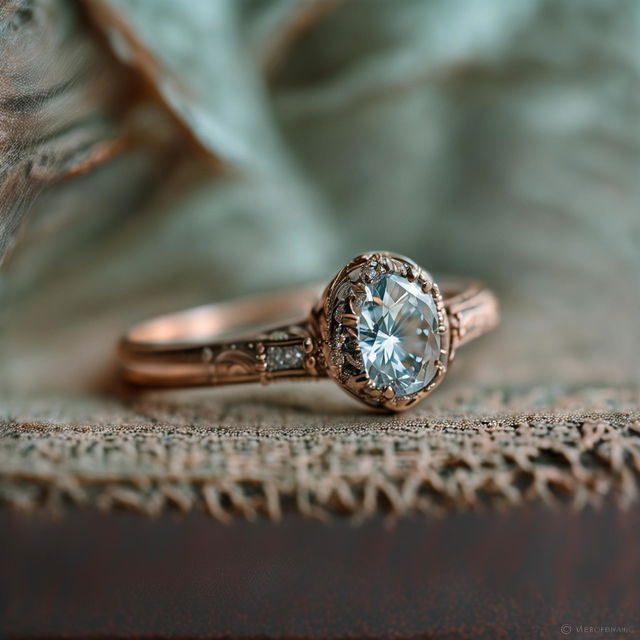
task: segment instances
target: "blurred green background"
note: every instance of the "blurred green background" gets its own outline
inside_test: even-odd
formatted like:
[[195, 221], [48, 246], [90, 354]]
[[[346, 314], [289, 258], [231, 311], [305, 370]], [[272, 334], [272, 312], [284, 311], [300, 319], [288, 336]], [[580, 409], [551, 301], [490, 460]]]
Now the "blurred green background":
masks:
[[[13, 42], [10, 29], [0, 30], [0, 60], [27, 55], [31, 70], [20, 79], [25, 88], [74, 67], [72, 87], [104, 77], [92, 90], [37, 99], [32, 106], [43, 118], [4, 120], [4, 160], [24, 150], [26, 137], [56, 136], [70, 122], [86, 128], [87, 113], [114, 128], [137, 132], [132, 143], [85, 174], [59, 183], [21, 186], [18, 194], [29, 206], [14, 208], [15, 195], [3, 198], [4, 236], [2, 362], [6, 392], [18, 395], [99, 391], [106, 385], [115, 341], [128, 324], [152, 314], [290, 283], [329, 278], [350, 256], [369, 249], [403, 252], [436, 273], [453, 273], [483, 278], [501, 294], [504, 316], [502, 328], [473, 348], [456, 364], [458, 384], [510, 387], [539, 384], [636, 384], [640, 379], [640, 7], [634, 0], [199, 0], [84, 0], [35, 0], [33, 38]], [[5, 64], [0, 89], [18, 76]]]

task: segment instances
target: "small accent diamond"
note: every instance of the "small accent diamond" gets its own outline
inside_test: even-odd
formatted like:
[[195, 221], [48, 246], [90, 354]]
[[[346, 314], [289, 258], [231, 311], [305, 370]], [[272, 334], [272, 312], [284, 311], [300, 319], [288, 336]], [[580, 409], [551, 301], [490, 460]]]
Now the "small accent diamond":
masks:
[[302, 367], [304, 356], [302, 345], [291, 345], [289, 346], [272, 346], [267, 348], [266, 353], [266, 359], [268, 370], [271, 371], [297, 369]]
[[371, 259], [364, 265], [363, 270], [364, 279], [368, 282], [372, 283], [378, 280], [382, 272], [380, 263], [376, 259]]

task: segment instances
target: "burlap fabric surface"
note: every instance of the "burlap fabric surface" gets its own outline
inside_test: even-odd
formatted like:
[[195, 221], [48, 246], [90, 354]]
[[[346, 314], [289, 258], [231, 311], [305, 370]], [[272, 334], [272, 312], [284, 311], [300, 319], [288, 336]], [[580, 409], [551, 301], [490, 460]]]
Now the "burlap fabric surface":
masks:
[[259, 390], [220, 394], [198, 393], [129, 399], [125, 402], [99, 400], [30, 403], [29, 410], [16, 406], [0, 432], [0, 500], [25, 510], [43, 505], [59, 509], [69, 504], [100, 509], [125, 508], [153, 515], [166, 509], [203, 510], [225, 522], [235, 515], [251, 518], [262, 515], [278, 519], [284, 510], [294, 509], [307, 516], [323, 519], [336, 512], [361, 517], [380, 512], [396, 515], [422, 511], [440, 515], [451, 509], [504, 508], [529, 502], [597, 507], [611, 498], [622, 508], [637, 500], [640, 475], [640, 417], [637, 394], [629, 389], [586, 388], [581, 390], [537, 389], [509, 394], [499, 391], [449, 392], [448, 397], [408, 416], [392, 417], [344, 412], [350, 405], [321, 384], [307, 384], [305, 390], [291, 386], [274, 394]]
[[[638, 99], [632, 90], [640, 68], [638, 6], [633, 2], [588, 3], [535, 0], [473, 3], [417, 0], [353, 2], [228, 1], [127, 3], [119, 0], [6, 0], [0, 3], [0, 160], [1, 354], [0, 501], [18, 508], [128, 508], [151, 514], [167, 509], [203, 509], [222, 520], [295, 510], [306, 515], [430, 512], [515, 505], [534, 500], [583, 507], [611, 499], [624, 508], [637, 498], [639, 477], [640, 271]], [[374, 248], [407, 253], [429, 269], [483, 278], [500, 294], [504, 321], [498, 331], [461, 352], [443, 387], [415, 412], [393, 418], [364, 412], [328, 383], [136, 396], [120, 391], [112, 375], [114, 342], [129, 323], [157, 313], [288, 283], [329, 278], [350, 256]]]

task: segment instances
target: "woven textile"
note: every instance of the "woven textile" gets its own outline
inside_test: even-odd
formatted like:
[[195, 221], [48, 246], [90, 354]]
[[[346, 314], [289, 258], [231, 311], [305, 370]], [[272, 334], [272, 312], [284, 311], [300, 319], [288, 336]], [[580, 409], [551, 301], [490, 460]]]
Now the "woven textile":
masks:
[[589, 388], [571, 391], [543, 388], [509, 394], [500, 391], [458, 392], [415, 413], [396, 417], [348, 412], [338, 392], [320, 385], [306, 385], [306, 394], [292, 385], [275, 394], [270, 390], [255, 390], [244, 403], [237, 394], [186, 393], [130, 399], [126, 404], [101, 400], [30, 403], [28, 411], [15, 405], [0, 431], [0, 499], [18, 507], [81, 505], [106, 510], [122, 507], [153, 515], [167, 509], [202, 509], [224, 522], [237, 515], [251, 518], [262, 515], [277, 519], [284, 510], [293, 510], [322, 519], [335, 512], [364, 516], [383, 511], [393, 515], [489, 507], [501, 508], [528, 502], [567, 503], [579, 508], [613, 498], [623, 508], [637, 499], [640, 485], [640, 417], [637, 394], [629, 389]]
[[[290, 509], [310, 515], [430, 512], [562, 501], [580, 507], [612, 498], [623, 507], [638, 497], [640, 341], [639, 104], [630, 88], [640, 72], [638, 4], [627, 0], [593, 3], [536, 0], [472, 3], [431, 0], [344, 2], [309, 0], [238, 1], [0, 0], [0, 450], [0, 502], [22, 508], [82, 506], [107, 510], [124, 507], [151, 514], [170, 509], [204, 509], [219, 519], [279, 514]], [[392, 417], [365, 412], [328, 384], [123, 396], [114, 382], [114, 345], [129, 324], [160, 313], [284, 285], [327, 279], [357, 252], [377, 249], [399, 251], [433, 271], [477, 277], [497, 292], [504, 318], [500, 328], [460, 353], [442, 388], [413, 413]]]

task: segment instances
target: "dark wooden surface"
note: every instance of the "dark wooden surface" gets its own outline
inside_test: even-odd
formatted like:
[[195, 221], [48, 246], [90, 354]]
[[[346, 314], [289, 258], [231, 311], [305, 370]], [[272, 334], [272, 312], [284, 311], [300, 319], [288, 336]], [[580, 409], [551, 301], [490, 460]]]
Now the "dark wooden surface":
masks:
[[[322, 524], [290, 516], [282, 524], [238, 522], [227, 527], [195, 513], [185, 517], [167, 515], [153, 519], [125, 513], [103, 515], [76, 511], [59, 518], [2, 511], [0, 518], [2, 545], [0, 549], [0, 630], [2, 637], [39, 637], [384, 638], [640, 638], [640, 509], [624, 513], [614, 509], [576, 514], [545, 508], [526, 508], [502, 514], [453, 515], [443, 519], [421, 518], [403, 520], [391, 529], [378, 519], [356, 526], [343, 520]], [[579, 626], [623, 626], [622, 631], [579, 632]], [[571, 634], [562, 635], [561, 625], [571, 625]]]

